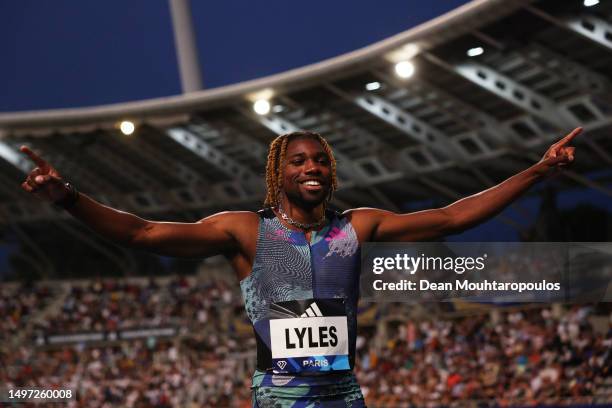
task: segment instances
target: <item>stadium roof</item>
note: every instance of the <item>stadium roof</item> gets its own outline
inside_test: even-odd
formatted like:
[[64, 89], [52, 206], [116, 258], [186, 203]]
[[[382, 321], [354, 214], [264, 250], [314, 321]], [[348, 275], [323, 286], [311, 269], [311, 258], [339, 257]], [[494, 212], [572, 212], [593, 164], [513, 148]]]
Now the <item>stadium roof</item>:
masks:
[[[224, 87], [164, 98], [86, 108], [0, 114], [0, 223], [15, 225], [62, 218], [65, 214], [40, 203], [20, 190], [19, 185], [31, 165], [16, 150], [25, 143], [41, 154], [80, 189], [107, 204], [150, 217], [192, 220], [216, 211], [230, 209], [257, 209], [263, 200], [266, 145], [277, 135], [301, 128], [319, 131], [330, 141], [339, 161], [340, 186], [335, 203], [339, 207], [370, 206], [403, 211], [413, 202], [434, 199], [444, 203], [491, 186], [536, 162], [550, 144], [576, 126], [584, 126], [588, 137], [578, 138], [579, 159], [561, 180], [562, 187], [583, 186], [611, 195], [609, 170], [612, 164], [612, 143], [609, 137], [612, 117], [612, 5], [607, 1], [588, 8], [582, 1], [476, 0], [425, 24], [359, 50], [338, 57], [276, 75]], [[396, 63], [410, 60], [416, 71], [410, 78], [401, 79], [394, 70]], [[253, 112], [253, 102], [259, 99], [269, 100], [272, 110], [264, 116]], [[127, 137], [120, 132], [117, 124], [125, 119], [135, 123], [137, 132]]]

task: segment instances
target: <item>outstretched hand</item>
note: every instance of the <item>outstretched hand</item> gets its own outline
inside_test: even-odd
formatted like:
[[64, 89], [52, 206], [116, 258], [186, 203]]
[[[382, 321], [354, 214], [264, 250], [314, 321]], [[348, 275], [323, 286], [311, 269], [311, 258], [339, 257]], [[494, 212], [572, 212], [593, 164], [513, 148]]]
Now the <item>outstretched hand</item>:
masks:
[[574, 161], [575, 147], [567, 145], [578, 135], [584, 130], [580, 127], [575, 129], [553, 145], [548, 149], [539, 163], [545, 166], [545, 170], [552, 168], [561, 168], [570, 164]]
[[36, 166], [28, 175], [25, 180], [21, 185], [24, 190], [40, 198], [50, 202], [56, 202], [66, 197], [67, 191], [61, 176], [57, 170], [26, 146], [21, 146], [20, 151], [27, 155]]

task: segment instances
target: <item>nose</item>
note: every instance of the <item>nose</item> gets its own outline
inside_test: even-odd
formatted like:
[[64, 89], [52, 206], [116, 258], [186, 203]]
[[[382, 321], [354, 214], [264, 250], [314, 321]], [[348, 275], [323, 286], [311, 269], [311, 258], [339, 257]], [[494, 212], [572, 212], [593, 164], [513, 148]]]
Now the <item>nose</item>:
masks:
[[316, 160], [311, 159], [306, 161], [306, 166], [304, 172], [307, 174], [317, 174], [321, 173], [321, 164]]

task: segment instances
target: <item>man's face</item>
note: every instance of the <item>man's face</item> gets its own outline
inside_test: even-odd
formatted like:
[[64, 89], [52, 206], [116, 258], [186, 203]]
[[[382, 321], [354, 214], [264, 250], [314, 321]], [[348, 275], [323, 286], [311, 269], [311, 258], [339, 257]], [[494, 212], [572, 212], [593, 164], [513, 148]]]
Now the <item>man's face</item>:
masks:
[[331, 185], [331, 164], [330, 159], [318, 140], [310, 138], [293, 139], [288, 145], [285, 156], [285, 162], [282, 170], [282, 188], [289, 200], [293, 203], [309, 208], [313, 208], [320, 204], [327, 198]]

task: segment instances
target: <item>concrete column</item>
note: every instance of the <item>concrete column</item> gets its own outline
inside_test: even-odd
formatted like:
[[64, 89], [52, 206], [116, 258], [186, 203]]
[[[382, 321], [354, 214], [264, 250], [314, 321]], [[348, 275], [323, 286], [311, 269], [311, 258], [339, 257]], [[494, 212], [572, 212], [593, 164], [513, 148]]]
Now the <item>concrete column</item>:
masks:
[[188, 93], [202, 89], [203, 86], [194, 30], [190, 4], [190, 0], [169, 0], [170, 5], [176, 50], [183, 93]]

